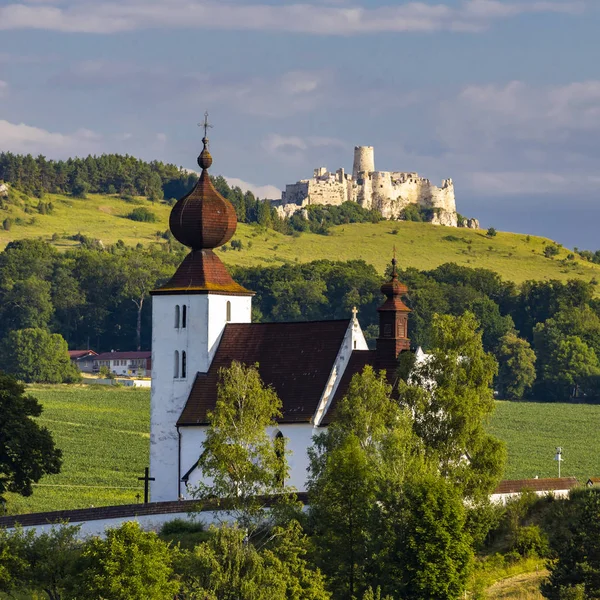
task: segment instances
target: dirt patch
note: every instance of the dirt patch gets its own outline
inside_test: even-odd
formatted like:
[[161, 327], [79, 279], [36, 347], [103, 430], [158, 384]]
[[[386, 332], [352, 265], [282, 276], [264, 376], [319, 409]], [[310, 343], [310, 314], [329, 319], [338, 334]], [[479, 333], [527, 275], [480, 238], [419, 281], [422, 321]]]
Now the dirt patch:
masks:
[[108, 206], [101, 206], [97, 209], [102, 212], [108, 214], [113, 214], [113, 208]]
[[497, 582], [486, 591], [486, 597], [491, 600], [544, 600], [539, 590], [540, 583], [548, 576], [548, 570], [539, 570], [541, 571], [520, 574]]

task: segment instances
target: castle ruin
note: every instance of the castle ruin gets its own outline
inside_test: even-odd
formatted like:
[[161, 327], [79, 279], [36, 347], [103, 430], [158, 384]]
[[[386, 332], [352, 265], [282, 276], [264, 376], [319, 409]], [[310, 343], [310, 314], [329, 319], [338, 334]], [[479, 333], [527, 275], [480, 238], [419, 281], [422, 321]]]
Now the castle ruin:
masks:
[[356, 146], [354, 150], [353, 175], [347, 174], [342, 167], [334, 173], [330, 172], [324, 167], [315, 169], [313, 178], [286, 185], [286, 189], [282, 194], [282, 198], [273, 202], [282, 217], [289, 216], [309, 205], [315, 204], [328, 205], [339, 205], [347, 201], [356, 202], [365, 209], [377, 209], [385, 219], [396, 219], [402, 216], [403, 209], [412, 204], [430, 210], [431, 223], [457, 227], [457, 215], [453, 182], [450, 178], [443, 180], [441, 187], [433, 186], [430, 181], [413, 172], [387, 171], [375, 171], [374, 148], [370, 146]]

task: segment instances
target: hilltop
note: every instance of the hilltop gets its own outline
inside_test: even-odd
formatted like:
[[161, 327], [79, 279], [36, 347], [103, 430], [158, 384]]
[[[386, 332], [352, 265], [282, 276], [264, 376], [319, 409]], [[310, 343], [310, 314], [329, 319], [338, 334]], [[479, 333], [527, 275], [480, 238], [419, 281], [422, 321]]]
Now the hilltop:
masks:
[[[540, 237], [500, 232], [490, 239], [483, 230], [457, 229], [417, 222], [384, 221], [377, 223], [355, 223], [332, 227], [327, 235], [308, 233], [285, 235], [257, 225], [240, 223], [234, 240], [242, 241], [242, 250], [233, 250], [230, 245], [217, 251], [227, 265], [272, 265], [321, 259], [339, 260], [364, 259], [382, 273], [396, 246], [400, 266], [430, 269], [446, 262], [453, 262], [466, 266], [492, 269], [508, 280], [520, 282], [530, 279], [559, 279], [580, 278], [588, 281], [600, 278], [600, 266], [576, 257], [567, 249], [561, 248], [553, 259], [544, 257], [544, 249], [553, 241]], [[168, 228], [168, 216], [171, 208], [166, 202], [154, 202], [138, 197], [125, 200], [115, 195], [91, 194], [85, 199], [56, 194], [46, 194], [41, 202], [46, 205], [52, 204], [52, 210], [38, 209], [40, 199], [31, 198], [18, 204], [6, 204], [0, 212], [0, 224], [8, 219], [12, 222], [8, 231], [0, 227], [0, 250], [13, 239], [41, 237], [63, 250], [80, 243], [72, 237], [79, 233], [101, 241], [106, 245], [122, 240], [128, 245], [165, 243], [161, 236]], [[156, 215], [156, 222], [140, 222], [129, 220], [126, 216], [140, 206], [146, 208]]]

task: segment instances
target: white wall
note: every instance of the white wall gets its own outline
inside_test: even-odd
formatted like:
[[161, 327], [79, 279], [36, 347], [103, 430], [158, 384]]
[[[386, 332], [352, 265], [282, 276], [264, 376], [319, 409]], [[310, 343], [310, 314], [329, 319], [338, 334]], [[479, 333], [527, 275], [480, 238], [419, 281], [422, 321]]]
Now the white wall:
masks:
[[[219, 340], [226, 323], [227, 302], [231, 302], [231, 322], [251, 322], [251, 296], [228, 296], [216, 294], [178, 294], [174, 295], [154, 295], [152, 301], [152, 320], [153, 324], [152, 353], [151, 432], [150, 445], [150, 472], [155, 481], [151, 483], [151, 501], [177, 500], [179, 496], [178, 466], [179, 458], [179, 443], [176, 423], [185, 405], [197, 372], [207, 372], [217, 348]], [[181, 364], [183, 351], [187, 359], [187, 370], [185, 378], [181, 376]], [[175, 378], [175, 351], [179, 352], [179, 377]], [[183, 305], [187, 306], [186, 327], [181, 326]], [[180, 307], [180, 327], [175, 327], [176, 306]]]

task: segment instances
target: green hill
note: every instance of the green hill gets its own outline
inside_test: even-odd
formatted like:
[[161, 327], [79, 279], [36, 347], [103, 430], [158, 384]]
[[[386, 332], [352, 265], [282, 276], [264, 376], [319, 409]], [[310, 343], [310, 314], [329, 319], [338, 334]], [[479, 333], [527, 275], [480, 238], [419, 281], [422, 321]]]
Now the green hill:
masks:
[[[519, 282], [529, 279], [559, 279], [580, 278], [585, 280], [600, 279], [600, 266], [578, 258], [569, 260], [570, 251], [562, 248], [554, 259], [546, 258], [543, 253], [550, 240], [533, 236], [499, 232], [494, 238], [488, 238], [482, 230], [457, 229], [412, 222], [385, 221], [375, 224], [350, 224], [333, 227], [328, 235], [304, 233], [297, 237], [285, 235], [253, 225], [240, 224], [236, 236], [242, 243], [242, 250], [234, 250], [229, 246], [218, 251], [224, 262], [231, 265], [282, 264], [295, 261], [304, 262], [317, 259], [343, 260], [363, 259], [382, 271], [392, 255], [395, 245], [400, 266], [429, 269], [446, 262], [495, 270], [508, 280]], [[161, 243], [165, 241], [158, 235], [167, 229], [170, 207], [164, 203], [154, 203], [138, 198], [127, 201], [115, 196], [91, 195], [86, 199], [48, 194], [43, 199], [44, 203], [53, 203], [51, 214], [42, 214], [37, 210], [38, 200], [32, 198], [19, 206], [8, 204], [0, 213], [0, 224], [8, 218], [13, 224], [7, 232], [0, 226], [0, 249], [12, 240], [29, 237], [41, 237], [64, 249], [78, 244], [71, 236], [80, 233], [110, 245], [121, 238], [127, 245]], [[157, 222], [136, 222], [125, 217], [141, 205], [155, 213]]]

